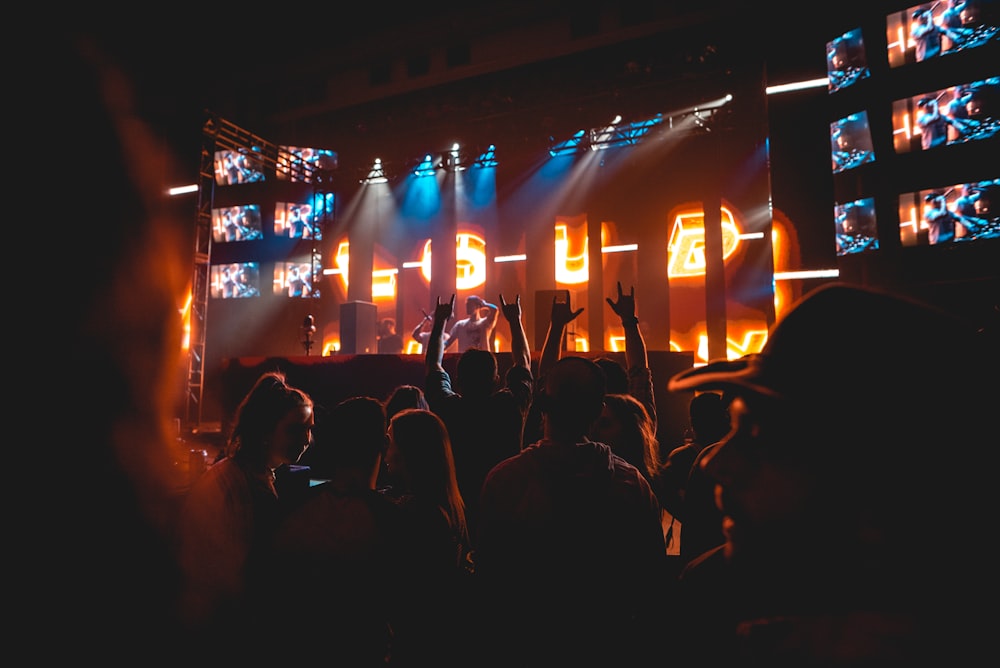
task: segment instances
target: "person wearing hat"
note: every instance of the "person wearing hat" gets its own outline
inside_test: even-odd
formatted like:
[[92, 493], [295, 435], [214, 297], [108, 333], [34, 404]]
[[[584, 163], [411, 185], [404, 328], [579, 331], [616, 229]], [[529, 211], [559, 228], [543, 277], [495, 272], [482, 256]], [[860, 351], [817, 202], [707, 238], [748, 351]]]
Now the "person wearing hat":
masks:
[[721, 390], [731, 394], [731, 429], [701, 465], [715, 481], [725, 543], [689, 562], [677, 581], [671, 642], [680, 663], [800, 666], [914, 665], [938, 656], [961, 664], [976, 640], [978, 612], [970, 615], [962, 600], [989, 584], [980, 558], [990, 506], [976, 496], [989, 488], [977, 449], [997, 439], [989, 414], [997, 408], [997, 333], [903, 296], [837, 283], [817, 288], [799, 301], [773, 328], [761, 353], [691, 368], [670, 378], [668, 389], [675, 392]]

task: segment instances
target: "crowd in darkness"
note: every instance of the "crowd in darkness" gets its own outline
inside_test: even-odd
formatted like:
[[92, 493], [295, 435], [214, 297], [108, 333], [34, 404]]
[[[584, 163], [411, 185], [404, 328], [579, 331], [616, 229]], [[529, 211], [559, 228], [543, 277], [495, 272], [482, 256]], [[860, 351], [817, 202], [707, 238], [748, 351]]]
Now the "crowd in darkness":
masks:
[[[453, 379], [441, 364], [456, 298], [439, 295], [425, 351], [426, 381], [384, 397], [358, 396], [323, 407], [279, 373], [264, 373], [240, 404], [222, 455], [191, 487], [179, 511], [169, 501], [176, 358], [181, 332], [177, 303], [188, 277], [188, 238], [163, 226], [152, 187], [160, 156], [132, 112], [129, 91], [93, 43], [59, 43], [58, 96], [73, 103], [60, 138], [108, 159], [105, 170], [83, 170], [62, 185], [78, 211], [98, 212], [109, 243], [63, 318], [72, 335], [59, 343], [75, 369], [58, 377], [61, 401], [43, 392], [53, 434], [31, 463], [63, 474], [26, 540], [28, 595], [14, 617], [46, 641], [31, 644], [35, 657], [141, 663], [319, 662], [347, 666], [888, 666], [972, 663], [991, 637], [989, 616], [967, 601], [992, 586], [995, 569], [986, 541], [993, 508], [989, 446], [997, 441], [992, 419], [998, 400], [997, 331], [896, 294], [848, 284], [831, 284], [807, 294], [773, 327], [762, 353], [695, 367], [668, 378], [652, 378], [646, 361], [634, 288], [606, 300], [626, 331], [626, 364], [616, 366], [559, 351], [561, 332], [581, 312], [554, 300], [537, 370], [532, 372], [518, 295], [498, 295], [499, 324], [510, 330], [512, 365], [499, 378], [496, 354], [476, 346], [463, 351]], [[708, 396], [729, 419], [723, 433], [693, 424], [691, 463], [657, 440], [654, 391]], [[710, 483], [714, 508], [688, 508], [693, 474]], [[682, 546], [701, 517], [718, 531], [693, 555]], [[284, 474], [308, 465], [314, 486]], [[135, 283], [136, 266], [159, 280]]]

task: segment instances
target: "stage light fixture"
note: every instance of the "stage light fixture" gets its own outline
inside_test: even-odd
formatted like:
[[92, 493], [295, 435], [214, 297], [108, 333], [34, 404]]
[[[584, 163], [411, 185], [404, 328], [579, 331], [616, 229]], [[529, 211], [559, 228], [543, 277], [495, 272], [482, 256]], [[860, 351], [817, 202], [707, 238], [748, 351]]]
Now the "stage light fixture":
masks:
[[498, 163], [495, 156], [495, 145], [491, 144], [484, 152], [480, 154], [472, 164], [472, 167], [496, 167]]
[[436, 162], [434, 156], [428, 152], [413, 171], [413, 175], [418, 177], [429, 176], [433, 176], [436, 170], [442, 163], [442, 159], [439, 157]]
[[386, 183], [388, 180], [385, 173], [382, 162], [380, 158], [375, 158], [374, 162], [367, 176], [361, 180], [361, 184], [371, 184]]

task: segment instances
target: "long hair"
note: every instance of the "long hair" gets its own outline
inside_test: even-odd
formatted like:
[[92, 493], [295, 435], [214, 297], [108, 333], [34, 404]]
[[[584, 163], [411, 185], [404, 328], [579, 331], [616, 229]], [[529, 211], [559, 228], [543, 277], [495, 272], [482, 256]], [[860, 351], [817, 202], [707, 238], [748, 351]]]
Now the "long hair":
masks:
[[313, 401], [305, 392], [288, 384], [284, 372], [272, 371], [261, 375], [236, 409], [234, 423], [225, 454], [243, 459], [258, 466], [267, 460], [269, 439], [280, 421], [293, 409], [313, 408]]
[[437, 504], [445, 511], [452, 527], [467, 541], [468, 535], [465, 514], [465, 505], [458, 486], [450, 437], [444, 422], [434, 413], [428, 410], [411, 408], [400, 411], [390, 420], [390, 432], [392, 441], [403, 457], [409, 476], [410, 492], [415, 496]]
[[631, 394], [610, 394], [605, 396], [605, 405], [621, 426], [622, 438], [620, 443], [608, 443], [614, 452], [639, 469], [651, 482], [661, 466], [659, 444], [648, 413], [644, 405]]
[[395, 414], [407, 408], [411, 408], [430, 409], [425, 395], [423, 391], [420, 387], [410, 384], [403, 384], [394, 388], [385, 402], [385, 410], [387, 419], [391, 419]]

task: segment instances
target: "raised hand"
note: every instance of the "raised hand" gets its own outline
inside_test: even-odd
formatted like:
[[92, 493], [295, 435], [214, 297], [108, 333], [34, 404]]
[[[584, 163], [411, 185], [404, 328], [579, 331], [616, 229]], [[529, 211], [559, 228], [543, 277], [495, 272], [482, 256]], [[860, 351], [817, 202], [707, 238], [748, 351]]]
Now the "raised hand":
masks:
[[434, 312], [435, 323], [436, 322], [446, 323], [452, 316], [454, 308], [455, 298], [456, 298], [454, 292], [451, 296], [450, 301], [446, 303], [442, 303], [438, 295]]
[[620, 282], [617, 283], [617, 301], [614, 301], [610, 298], [605, 299], [615, 313], [624, 321], [629, 320], [633, 321], [636, 319], [635, 312], [634, 286], [631, 287], [628, 295], [623, 294], [622, 286]]
[[499, 296], [500, 309], [508, 323], [515, 323], [521, 320], [522, 313], [519, 294], [516, 295], [515, 303], [508, 304], [505, 300], [502, 292]]
[[564, 327], [581, 314], [585, 310], [582, 307], [575, 311], [572, 310], [568, 302], [559, 302], [554, 295], [553, 299], [550, 318], [552, 325], [559, 328]]

